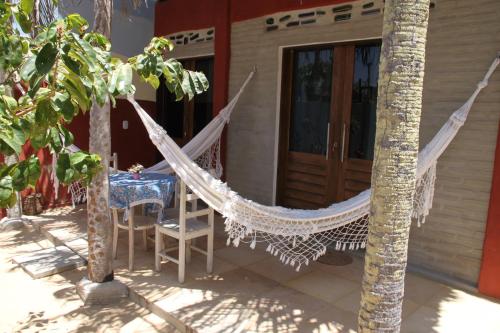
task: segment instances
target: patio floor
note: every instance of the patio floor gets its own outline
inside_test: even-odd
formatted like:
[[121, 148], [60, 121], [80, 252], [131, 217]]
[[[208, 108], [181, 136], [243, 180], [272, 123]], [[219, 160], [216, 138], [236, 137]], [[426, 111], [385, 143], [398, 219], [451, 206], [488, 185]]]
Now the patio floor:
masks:
[[[153, 243], [147, 252], [143, 250], [140, 236], [136, 245], [135, 271], [129, 272], [127, 268], [128, 258], [126, 232], [121, 233], [119, 239], [118, 258], [115, 262], [115, 277], [129, 285], [132, 299], [176, 326], [181, 331], [193, 329], [199, 332], [356, 332], [363, 263], [359, 257], [353, 255], [353, 262], [345, 266], [331, 266], [316, 262], [298, 272], [291, 268], [283, 265], [278, 260], [259, 248], [252, 250], [244, 243], [237, 248], [227, 247], [222, 218], [216, 218], [214, 273], [210, 275], [205, 274], [205, 257], [193, 252], [192, 262], [187, 265], [186, 282], [182, 285], [177, 282], [177, 266], [171, 263], [163, 264], [161, 272], [154, 272]], [[408, 273], [406, 279], [405, 299], [403, 309], [402, 332], [500, 332], [500, 302], [475, 295]], [[57, 244], [63, 243], [86, 257], [85, 233], [86, 211], [81, 206], [74, 209], [67, 207], [46, 212], [31, 219], [44, 235]]]

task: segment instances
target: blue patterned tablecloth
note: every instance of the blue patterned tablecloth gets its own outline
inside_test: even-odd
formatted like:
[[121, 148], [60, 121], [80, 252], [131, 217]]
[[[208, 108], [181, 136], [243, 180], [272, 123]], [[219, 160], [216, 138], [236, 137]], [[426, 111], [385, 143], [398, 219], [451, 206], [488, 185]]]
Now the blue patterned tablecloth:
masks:
[[127, 172], [123, 173], [118, 173], [109, 176], [110, 190], [110, 206], [114, 208], [120, 208], [124, 209], [129, 208], [130, 203], [147, 199], [158, 199], [163, 201], [165, 209], [169, 206], [174, 193], [176, 180], [175, 176], [158, 173], [146, 173], [140, 174], [140, 179], [133, 179], [132, 174]]

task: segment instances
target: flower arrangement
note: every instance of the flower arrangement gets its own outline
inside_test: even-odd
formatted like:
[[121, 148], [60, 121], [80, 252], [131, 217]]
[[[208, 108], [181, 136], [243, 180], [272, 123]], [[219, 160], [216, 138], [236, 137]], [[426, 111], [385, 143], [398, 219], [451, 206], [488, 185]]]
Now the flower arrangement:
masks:
[[132, 174], [132, 176], [134, 179], [138, 179], [140, 178], [140, 174], [144, 169], [144, 167], [140, 164], [133, 164], [128, 170], [128, 172]]

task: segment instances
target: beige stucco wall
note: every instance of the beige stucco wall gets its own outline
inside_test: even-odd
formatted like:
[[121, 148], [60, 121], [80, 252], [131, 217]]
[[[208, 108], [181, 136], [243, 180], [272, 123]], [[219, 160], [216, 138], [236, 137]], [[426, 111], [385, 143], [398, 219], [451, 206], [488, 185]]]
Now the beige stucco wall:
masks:
[[[426, 224], [419, 229], [413, 228], [410, 246], [410, 262], [435, 271], [442, 272], [452, 277], [476, 285], [480, 267], [491, 185], [494, 157], [500, 112], [500, 69], [497, 69], [488, 86], [478, 98], [472, 109], [468, 120], [446, 152], [438, 162], [438, 177], [436, 186], [434, 206]], [[470, 95], [500, 49], [500, 0], [477, 0], [473, 2], [466, 0], [440, 0], [432, 13], [429, 28], [421, 137], [423, 142], [427, 142], [455, 108], [459, 107]]]
[[[245, 196], [265, 204], [272, 204], [274, 199], [276, 170], [277, 134], [280, 59], [281, 47], [302, 44], [329, 43], [338, 41], [377, 38], [381, 35], [381, 16], [370, 16], [351, 21], [328, 25], [302, 27], [265, 33], [264, 17], [232, 24], [229, 94], [233, 96], [255, 64], [258, 68], [258, 72], [242, 97], [236, 111], [232, 117], [228, 132], [227, 179], [231, 187]], [[410, 245], [410, 263], [474, 285], [478, 277], [491, 182], [495, 143], [500, 112], [500, 73], [496, 73], [492, 79], [489, 86], [479, 97], [471, 112], [470, 118], [453, 143], [438, 163], [438, 178], [433, 209], [424, 226], [418, 229], [413, 227]], [[424, 105], [421, 134], [422, 143], [426, 143], [446, 120], [453, 110], [465, 102], [488, 67], [500, 46], [500, 0], [440, 0], [431, 12], [424, 93]]]

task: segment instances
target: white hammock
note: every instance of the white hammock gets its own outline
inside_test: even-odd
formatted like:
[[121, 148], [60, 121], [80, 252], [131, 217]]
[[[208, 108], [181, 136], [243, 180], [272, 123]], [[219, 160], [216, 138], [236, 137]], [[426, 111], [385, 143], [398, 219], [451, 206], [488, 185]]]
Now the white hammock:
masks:
[[[198, 163], [202, 168], [211, 172], [215, 177], [220, 178], [222, 174], [222, 166], [220, 162], [220, 138], [225, 125], [229, 120], [232, 113], [241, 95], [253, 76], [256, 70], [254, 69], [246, 79], [238, 92], [228, 104], [205, 127], [182, 148], [183, 152]], [[71, 184], [68, 188], [68, 192], [71, 193], [73, 208], [77, 204], [82, 203], [86, 201], [86, 188], [78, 181]], [[142, 171], [147, 172], [164, 173], [169, 174], [173, 172], [167, 161], [164, 160]], [[60, 182], [56, 174], [57, 154], [53, 154], [51, 176], [56, 200], [58, 197], [58, 191]], [[73, 144], [65, 148], [68, 152], [72, 153], [80, 151], [80, 148]]]
[[[222, 174], [222, 167], [220, 163], [220, 140], [223, 129], [228, 122], [235, 107], [241, 95], [255, 73], [255, 68], [249, 75], [242, 85], [238, 92], [228, 104], [194, 137], [181, 149], [191, 160], [195, 160], [202, 168], [211, 172], [215, 177], [220, 178]], [[173, 171], [166, 159], [144, 170], [144, 172], [149, 172], [172, 173]]]
[[[262, 205], [242, 197], [230, 189], [226, 184], [215, 178], [208, 172], [199, 167], [166, 133], [135, 100], [132, 95], [127, 98], [132, 103], [144, 124], [152, 141], [162, 154], [169, 165], [194, 193], [226, 218], [226, 231], [235, 246], [239, 245], [240, 241], [248, 240], [253, 249], [258, 241], [267, 243], [267, 251], [274, 255], [280, 255], [281, 262], [295, 266], [298, 271], [302, 264], [309, 264], [310, 260], [315, 260], [326, 252], [327, 246], [333, 243], [338, 250], [363, 248], [366, 243], [369, 207], [370, 207], [370, 189], [362, 192], [356, 196], [343, 202], [333, 204], [326, 208], [315, 210], [289, 209], [283, 207]], [[432, 205], [437, 160], [453, 139], [465, 121], [473, 103], [480, 91], [488, 85], [488, 80], [500, 62], [500, 58], [497, 57], [472, 95], [462, 107], [455, 111], [435, 136], [419, 154], [417, 172], [417, 186], [415, 195], [413, 215], [419, 222], [423, 222]], [[222, 130], [217, 127], [219, 136]], [[228, 118], [223, 118], [225, 123]]]

